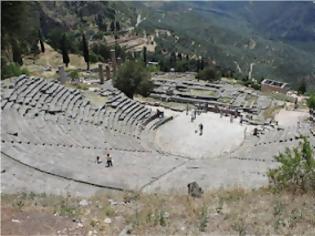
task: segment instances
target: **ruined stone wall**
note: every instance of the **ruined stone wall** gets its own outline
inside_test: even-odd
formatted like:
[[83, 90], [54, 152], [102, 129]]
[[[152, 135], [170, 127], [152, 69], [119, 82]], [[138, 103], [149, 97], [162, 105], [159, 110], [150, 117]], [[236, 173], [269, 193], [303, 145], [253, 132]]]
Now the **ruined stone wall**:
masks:
[[281, 93], [286, 94], [287, 90], [285, 86], [284, 88], [282, 87], [277, 86], [266, 84], [261, 84], [261, 91], [264, 92], [277, 92]]
[[310, 110], [310, 120], [314, 122], [315, 122], [315, 110]]

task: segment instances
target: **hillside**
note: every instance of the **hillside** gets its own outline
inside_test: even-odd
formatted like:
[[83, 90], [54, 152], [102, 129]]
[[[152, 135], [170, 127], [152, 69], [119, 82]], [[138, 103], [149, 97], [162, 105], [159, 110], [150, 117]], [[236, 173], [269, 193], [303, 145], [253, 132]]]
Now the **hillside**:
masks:
[[[275, 3], [259, 2], [150, 2], [30, 2], [25, 4], [26, 14], [22, 14], [23, 21], [28, 20], [32, 30], [19, 37], [21, 41], [27, 41], [29, 45], [21, 51], [27, 55], [37, 39], [37, 29], [41, 30], [44, 40], [55, 49], [59, 51], [62, 34], [66, 34], [70, 53], [81, 54], [81, 32], [85, 33], [91, 49], [90, 57], [92, 62], [105, 62], [110, 59], [109, 48], [116, 46], [117, 56], [124, 59], [132, 57], [134, 52], [138, 52], [138, 56], [145, 45], [149, 51], [149, 60], [169, 60], [171, 53], [179, 53], [195, 58], [202, 57], [233, 73], [235, 77], [243, 78], [248, 75], [252, 66], [252, 77], [258, 80], [265, 78], [288, 81], [294, 89], [299, 85], [301, 80], [305, 80], [310, 88], [314, 88], [315, 66], [314, 4], [310, 2], [279, 2]], [[118, 22], [116, 37], [119, 46], [115, 45], [115, 39], [112, 26], [114, 21]], [[6, 14], [2, 17], [5, 22], [18, 21], [18, 18], [11, 18]], [[12, 31], [12, 27], [4, 27], [1, 32]], [[6, 37], [2, 35], [2, 42], [7, 42]], [[98, 49], [95, 45], [103, 45], [102, 49]]]
[[[160, 4], [152, 3], [145, 3], [148, 19], [139, 25], [151, 32], [156, 28], [171, 30], [177, 36], [160, 38], [158, 44], [170, 50], [175, 48], [179, 51], [190, 52], [212, 58], [219, 64], [232, 69], [246, 75], [249, 71], [250, 64], [254, 63], [253, 77], [257, 79], [264, 77], [287, 81], [296, 86], [301, 79], [305, 78], [311, 86], [314, 86], [315, 62], [314, 45], [314, 8], [315, 4], [310, 3], [257, 3], [239, 2], [235, 3], [219, 2], [168, 2]], [[298, 20], [291, 16], [297, 16]], [[280, 9], [287, 9], [286, 12]]]
[[310, 194], [273, 193], [269, 190], [261, 190], [245, 191], [241, 189], [235, 189], [227, 191], [221, 190], [213, 192], [207, 192], [203, 198], [196, 199], [178, 194], [160, 194], [102, 193], [89, 198], [81, 198], [70, 196], [64, 197], [52, 195], [20, 194], [7, 194], [2, 197], [2, 203], [1, 234], [6, 235], [133, 235], [263, 235], [267, 234], [286, 235], [312, 235], [314, 227], [313, 202], [314, 197]]

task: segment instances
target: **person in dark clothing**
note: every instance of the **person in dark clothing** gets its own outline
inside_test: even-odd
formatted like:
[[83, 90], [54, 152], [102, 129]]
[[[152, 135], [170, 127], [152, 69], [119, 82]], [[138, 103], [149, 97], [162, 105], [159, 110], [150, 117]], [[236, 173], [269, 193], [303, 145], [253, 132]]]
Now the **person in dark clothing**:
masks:
[[98, 155], [96, 158], [96, 164], [99, 164], [103, 162], [101, 160], [100, 162], [100, 157]]
[[112, 159], [109, 153], [107, 153], [107, 158], [106, 156], [107, 163], [106, 167], [113, 167], [112, 160]]
[[201, 123], [199, 124], [199, 128], [200, 132], [199, 135], [202, 135], [203, 133], [203, 124]]

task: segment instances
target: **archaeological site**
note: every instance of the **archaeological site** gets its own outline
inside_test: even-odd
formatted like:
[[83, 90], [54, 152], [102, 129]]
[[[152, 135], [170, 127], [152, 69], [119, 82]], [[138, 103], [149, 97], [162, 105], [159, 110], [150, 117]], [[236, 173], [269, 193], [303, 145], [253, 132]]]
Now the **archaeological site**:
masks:
[[[25, 2], [1, 1], [1, 235], [253, 235], [315, 235], [314, 195], [315, 191], [315, 101], [314, 3], [310, 2], [273, 2], [269, 4], [254, 2], [213, 2], [159, 1], [153, 2], [91, 1], [31, 1]], [[283, 10], [300, 17], [291, 18]]]

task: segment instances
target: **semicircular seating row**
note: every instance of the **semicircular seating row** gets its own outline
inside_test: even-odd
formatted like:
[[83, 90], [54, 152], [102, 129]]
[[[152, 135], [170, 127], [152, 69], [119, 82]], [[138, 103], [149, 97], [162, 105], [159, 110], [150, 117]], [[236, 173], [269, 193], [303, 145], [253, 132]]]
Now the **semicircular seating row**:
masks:
[[[154, 164], [165, 156], [142, 144], [147, 137], [142, 134], [155, 133], [151, 131], [161, 122], [161, 118], [157, 117], [156, 113], [142, 104], [132, 100], [116, 89], [109, 89], [107, 102], [100, 107], [96, 107], [83, 95], [77, 89], [67, 88], [56, 81], [37, 78], [30, 78], [26, 76], [21, 76], [12, 82], [10, 86], [2, 88], [1, 103], [2, 114], [1, 131], [1, 151], [22, 163], [52, 174], [80, 180], [107, 186], [117, 186], [134, 189], [133, 185], [136, 181], [131, 182], [131, 186], [125, 186], [127, 180], [119, 174], [124, 170], [127, 176], [137, 176], [135, 168], [144, 164], [143, 169], [148, 168], [147, 180], [144, 177], [143, 181], [150, 181], [150, 175], [159, 175], [155, 173]], [[105, 178], [94, 170], [98, 167], [94, 166], [96, 156], [104, 156], [107, 151], [111, 151], [121, 165], [117, 167], [111, 177]], [[140, 165], [136, 164], [137, 160], [142, 160]], [[144, 184], [140, 180], [139, 185]]]
[[[63, 144], [87, 146], [103, 146], [107, 142], [111, 142], [112, 146], [127, 147], [132, 147], [135, 149], [141, 149], [138, 141], [141, 137], [141, 133], [145, 127], [152, 127], [160, 121], [156, 114], [142, 104], [128, 98], [122, 93], [115, 89], [110, 91], [109, 99], [106, 104], [97, 108], [92, 105], [78, 90], [67, 88], [56, 81], [49, 81], [39, 78], [29, 78], [26, 76], [21, 76], [15, 80], [13, 85], [10, 88], [3, 91], [1, 99], [1, 107], [3, 115], [3, 132], [8, 129], [15, 130], [21, 135], [18, 136], [30, 142], [38, 142], [38, 141], [63, 145]], [[104, 137], [104, 141], [99, 140], [96, 134], [102, 133]]]

